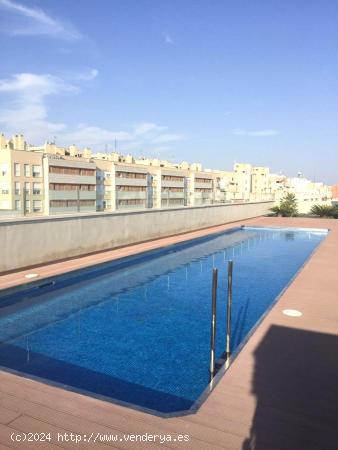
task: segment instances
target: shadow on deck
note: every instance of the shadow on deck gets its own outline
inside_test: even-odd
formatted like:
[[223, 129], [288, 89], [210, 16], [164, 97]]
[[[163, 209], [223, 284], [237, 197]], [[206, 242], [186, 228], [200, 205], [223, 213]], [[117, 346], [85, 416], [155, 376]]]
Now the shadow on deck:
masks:
[[329, 450], [338, 448], [338, 336], [273, 325], [268, 331], [262, 342], [255, 351], [255, 369], [252, 388], [257, 400], [257, 404], [250, 432], [250, 438], [246, 440], [242, 450]]

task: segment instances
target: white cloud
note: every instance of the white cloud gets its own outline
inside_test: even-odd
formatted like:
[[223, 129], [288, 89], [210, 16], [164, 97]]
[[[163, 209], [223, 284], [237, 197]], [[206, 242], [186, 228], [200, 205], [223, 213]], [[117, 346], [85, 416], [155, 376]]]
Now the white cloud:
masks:
[[79, 32], [72, 24], [63, 22], [49, 15], [40, 8], [32, 8], [11, 0], [0, 0], [0, 8], [4, 9], [17, 16], [21, 20], [15, 26], [8, 29], [7, 32], [12, 35], [22, 36], [29, 35], [46, 35], [57, 38], [68, 40], [77, 40], [82, 39], [83, 36]]
[[46, 75], [41, 75], [29, 73], [14, 74], [11, 79], [0, 80], [0, 92], [15, 93], [25, 96], [27, 98], [41, 98], [47, 95], [55, 94], [61, 91], [77, 91], [77, 88], [65, 82], [60, 78], [48, 74]]
[[62, 75], [64, 79], [71, 80], [72, 82], [77, 81], [90, 81], [94, 79], [99, 75], [99, 71], [98, 70], [94, 68], [89, 68], [91, 69], [86, 69], [81, 72], [77, 71], [77, 72], [67, 70], [62, 72]]
[[173, 134], [165, 133], [167, 134], [162, 134], [152, 139], [152, 142], [157, 143], [167, 143], [176, 141], [183, 140], [183, 136], [178, 134]]
[[165, 43], [169, 45], [174, 45], [175, 43], [175, 42], [172, 38], [168, 32], [166, 34], [165, 32], [164, 39]]
[[92, 69], [85, 71], [82, 73], [75, 74], [73, 75], [73, 79], [77, 80], [90, 81], [94, 79], [98, 76], [99, 73], [97, 69]]
[[68, 80], [48, 74], [43, 75], [28, 73], [17, 74], [8, 79], [0, 80], [0, 96], [4, 97], [0, 107], [0, 129], [7, 135], [23, 133], [28, 141], [36, 144], [40, 144], [47, 140], [52, 140], [56, 134], [58, 144], [67, 146], [71, 144], [76, 144], [82, 147], [89, 146], [100, 151], [107, 145], [109, 150], [113, 150], [115, 138], [118, 142], [118, 150], [123, 151], [133, 149], [141, 151], [158, 151], [167, 148], [160, 145], [183, 139], [181, 135], [168, 133], [168, 127], [151, 122], [142, 122], [126, 130], [117, 130], [101, 127], [95, 124], [80, 124], [72, 128], [67, 123], [50, 121], [48, 115], [48, 100], [50, 96], [79, 94], [81, 90], [74, 82], [84, 80], [91, 80], [96, 77], [98, 73], [96, 69], [75, 74], [68, 75]]
[[144, 122], [146, 123], [141, 123], [137, 125], [136, 126], [134, 130], [135, 134], [138, 135], [142, 135], [147, 134], [151, 132], [160, 132], [166, 129], [167, 129], [167, 127], [159, 126], [154, 123]]
[[60, 137], [60, 141], [64, 145], [68, 146], [70, 144], [74, 143], [80, 146], [85, 146], [94, 147], [101, 146], [105, 144], [114, 142], [115, 139], [119, 142], [129, 141], [133, 139], [133, 135], [130, 133], [122, 131], [111, 131], [97, 126], [83, 125], [83, 124], [78, 126], [75, 130], [68, 132], [64, 132]]
[[45, 103], [46, 97], [64, 92], [78, 92], [77, 87], [65, 82], [60, 78], [49, 75], [40, 75], [28, 73], [15, 74], [11, 79], [0, 80], [0, 92], [11, 96], [12, 99], [5, 108], [0, 108], [0, 124], [7, 131], [11, 133], [22, 132], [32, 139], [36, 138], [43, 134], [48, 136], [65, 128], [65, 124], [47, 121], [47, 109]]
[[269, 129], [257, 130], [251, 131], [240, 129], [234, 129], [231, 133], [237, 136], [246, 136], [261, 137], [265, 137], [274, 136], [279, 134], [279, 130]]

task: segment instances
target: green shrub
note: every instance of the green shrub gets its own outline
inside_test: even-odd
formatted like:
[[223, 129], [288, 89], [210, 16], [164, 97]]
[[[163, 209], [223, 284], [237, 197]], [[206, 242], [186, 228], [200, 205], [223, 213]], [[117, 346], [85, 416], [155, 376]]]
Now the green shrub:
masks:
[[269, 210], [276, 216], [289, 217], [293, 217], [298, 216], [298, 213], [297, 200], [294, 194], [292, 193], [287, 193], [280, 202], [280, 206], [275, 206]]
[[333, 206], [332, 216], [333, 218], [338, 219], [338, 206], [334, 207]]
[[310, 211], [310, 213], [316, 216], [323, 217], [334, 217], [335, 211], [337, 208], [334, 207], [329, 205], [313, 205]]

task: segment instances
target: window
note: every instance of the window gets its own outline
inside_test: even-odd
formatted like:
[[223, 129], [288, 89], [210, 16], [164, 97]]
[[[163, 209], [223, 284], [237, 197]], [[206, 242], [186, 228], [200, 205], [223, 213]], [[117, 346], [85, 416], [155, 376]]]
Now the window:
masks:
[[21, 209], [21, 201], [19, 200], [15, 200], [15, 209], [16, 211], [20, 211]]
[[33, 195], [40, 195], [41, 193], [41, 183], [35, 183], [34, 181], [33, 186]]
[[78, 190], [85, 191], [95, 191], [95, 185], [80, 184], [60, 183], [51, 183], [49, 184], [49, 188], [50, 190], [65, 191], [74, 191]]
[[20, 176], [20, 164], [18, 163], [14, 163], [14, 175], [16, 176]]
[[121, 171], [117, 171], [116, 173], [116, 177], [121, 178], [129, 178], [142, 179], [146, 179], [147, 175], [143, 173], [125, 172]]
[[30, 200], [26, 200], [25, 203], [25, 210], [26, 212], [30, 212]]
[[36, 212], [40, 212], [42, 209], [42, 204], [41, 200], [34, 200], [33, 203], [33, 211]]
[[37, 165], [33, 165], [32, 170], [33, 177], [41, 177], [41, 166]]
[[24, 176], [26, 177], [30, 177], [30, 165], [28, 164], [24, 164]]
[[15, 182], [15, 195], [20, 195], [20, 182]]
[[205, 178], [195, 178], [195, 181], [199, 183], [211, 183], [212, 181], [211, 179]]
[[123, 186], [117, 186], [117, 190], [120, 191], [140, 192], [143, 192], [147, 190], [146, 186], [125, 186], [121, 185]]
[[184, 178], [180, 176], [164, 175], [162, 175], [162, 180], [166, 181], [170, 181], [183, 182], [184, 180]]
[[74, 175], [91, 176], [95, 176], [95, 169], [87, 169], [81, 168], [65, 167], [53, 166], [49, 166], [49, 173], [61, 174], [66, 175]]
[[29, 195], [30, 191], [30, 184], [29, 182], [25, 182], [24, 185], [24, 189], [25, 193], [28, 193]]
[[212, 192], [212, 189], [204, 188], [195, 188], [195, 192], [199, 192], [210, 193]]
[[95, 200], [79, 200], [81, 201], [75, 200], [51, 200], [50, 203], [50, 207], [62, 208], [66, 207], [89, 206], [95, 207]]
[[173, 192], [177, 193], [180, 192], [184, 192], [184, 189], [183, 188], [173, 187], [162, 187], [162, 192]]
[[95, 200], [80, 200], [80, 206], [93, 206], [91, 207], [95, 206], [96, 203]]
[[144, 200], [140, 199], [125, 199], [121, 200], [118, 200], [118, 205], [122, 206], [122, 205], [126, 206], [127, 205], [144, 205]]

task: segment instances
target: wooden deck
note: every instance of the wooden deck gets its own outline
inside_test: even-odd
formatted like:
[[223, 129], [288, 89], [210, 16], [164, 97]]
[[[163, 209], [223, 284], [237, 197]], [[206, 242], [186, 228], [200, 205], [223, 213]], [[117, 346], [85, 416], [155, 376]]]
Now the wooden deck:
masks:
[[[252, 225], [330, 228], [331, 232], [263, 321], [197, 413], [181, 417], [165, 419], [88, 397], [4, 372], [0, 372], [0, 449], [98, 449], [156, 449], [162, 448], [201, 450], [216, 449], [241, 450], [329, 450], [338, 448], [338, 220], [308, 219], [259, 218], [241, 222]], [[173, 237], [38, 268], [34, 271], [43, 277], [148, 249], [209, 233], [218, 229], [234, 227], [229, 225]], [[12, 433], [23, 433], [51, 433], [52, 442], [16, 442], [11, 440]], [[24, 283], [27, 270], [0, 277], [0, 288]], [[143, 435], [143, 440], [148, 435], [160, 435], [164, 443], [154, 442], [126, 440], [125, 435]], [[77, 443], [58, 439], [58, 434], [71, 433], [82, 435], [82, 443]], [[95, 442], [91, 440], [99, 433], [103, 435], [118, 435], [118, 442]], [[287, 308], [299, 309], [303, 314], [301, 318], [286, 317], [281, 311]], [[179, 442], [177, 435], [189, 435], [189, 441]]]

